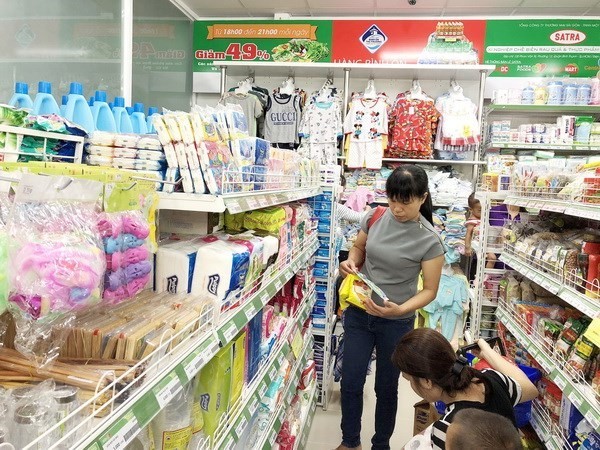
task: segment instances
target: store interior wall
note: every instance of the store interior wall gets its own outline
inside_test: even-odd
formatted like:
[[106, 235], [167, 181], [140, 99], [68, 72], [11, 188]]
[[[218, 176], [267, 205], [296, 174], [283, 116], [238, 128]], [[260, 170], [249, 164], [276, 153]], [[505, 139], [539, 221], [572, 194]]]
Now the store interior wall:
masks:
[[[2, 0], [2, 14], [0, 18], [0, 102], [7, 102], [14, 91], [14, 83], [21, 80], [30, 84], [30, 95], [35, 96], [38, 80], [50, 81], [57, 101], [68, 92], [70, 82], [77, 81], [83, 83], [85, 96], [89, 97], [98, 89], [107, 91], [109, 99], [121, 94], [121, 19], [121, 0]], [[191, 84], [192, 24], [182, 12], [166, 0], [134, 0], [133, 101], [171, 109], [189, 110], [192, 93]]]

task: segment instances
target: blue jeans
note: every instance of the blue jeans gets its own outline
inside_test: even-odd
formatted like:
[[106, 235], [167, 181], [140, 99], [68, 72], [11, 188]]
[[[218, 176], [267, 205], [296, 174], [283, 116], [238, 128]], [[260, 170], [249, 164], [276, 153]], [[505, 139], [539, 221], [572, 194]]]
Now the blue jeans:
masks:
[[361, 423], [363, 408], [363, 392], [367, 374], [368, 364], [374, 348], [376, 348], [375, 390], [376, 394], [375, 433], [372, 439], [372, 449], [390, 449], [389, 441], [394, 431], [397, 410], [399, 371], [391, 361], [392, 354], [399, 339], [414, 328], [414, 318], [391, 320], [373, 316], [358, 308], [348, 306], [344, 319], [344, 352], [342, 366], [341, 393], [342, 418], [341, 422], [342, 436], [342, 444], [351, 448], [361, 445]]

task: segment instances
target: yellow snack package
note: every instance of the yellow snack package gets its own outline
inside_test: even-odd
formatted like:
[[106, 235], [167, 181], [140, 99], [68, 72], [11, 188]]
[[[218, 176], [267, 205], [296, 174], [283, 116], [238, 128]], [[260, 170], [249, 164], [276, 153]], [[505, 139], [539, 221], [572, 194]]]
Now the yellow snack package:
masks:
[[339, 290], [340, 302], [340, 306], [342, 310], [346, 309], [350, 304], [365, 310], [364, 300], [371, 297], [372, 291], [364, 281], [354, 274], [349, 274], [343, 281]]

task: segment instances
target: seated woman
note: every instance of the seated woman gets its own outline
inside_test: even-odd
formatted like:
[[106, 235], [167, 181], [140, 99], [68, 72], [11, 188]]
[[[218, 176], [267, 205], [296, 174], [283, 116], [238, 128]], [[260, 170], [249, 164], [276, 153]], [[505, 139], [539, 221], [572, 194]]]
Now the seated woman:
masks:
[[474, 408], [502, 415], [515, 424], [514, 407], [519, 403], [531, 400], [538, 396], [537, 388], [519, 368], [508, 361], [492, 349], [486, 341], [481, 339], [477, 342], [480, 349], [479, 357], [486, 360], [492, 368], [480, 371], [468, 366], [466, 358], [457, 355], [450, 344], [443, 335], [432, 329], [422, 328], [413, 330], [400, 339], [391, 360], [400, 370], [415, 392], [428, 402], [443, 401], [447, 406], [444, 416], [433, 424], [431, 439], [434, 450], [446, 450], [446, 433], [457, 412], [463, 409]]

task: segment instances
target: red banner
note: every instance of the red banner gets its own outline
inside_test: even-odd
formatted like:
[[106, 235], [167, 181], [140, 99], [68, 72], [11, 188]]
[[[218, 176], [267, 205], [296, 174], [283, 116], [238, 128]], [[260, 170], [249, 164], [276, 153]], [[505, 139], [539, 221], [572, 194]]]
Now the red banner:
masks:
[[332, 55], [332, 62], [343, 63], [394, 63], [409, 64], [413, 63], [432, 64], [481, 64], [483, 55], [486, 25], [486, 20], [441, 21], [435, 20], [337, 20], [333, 22]]

